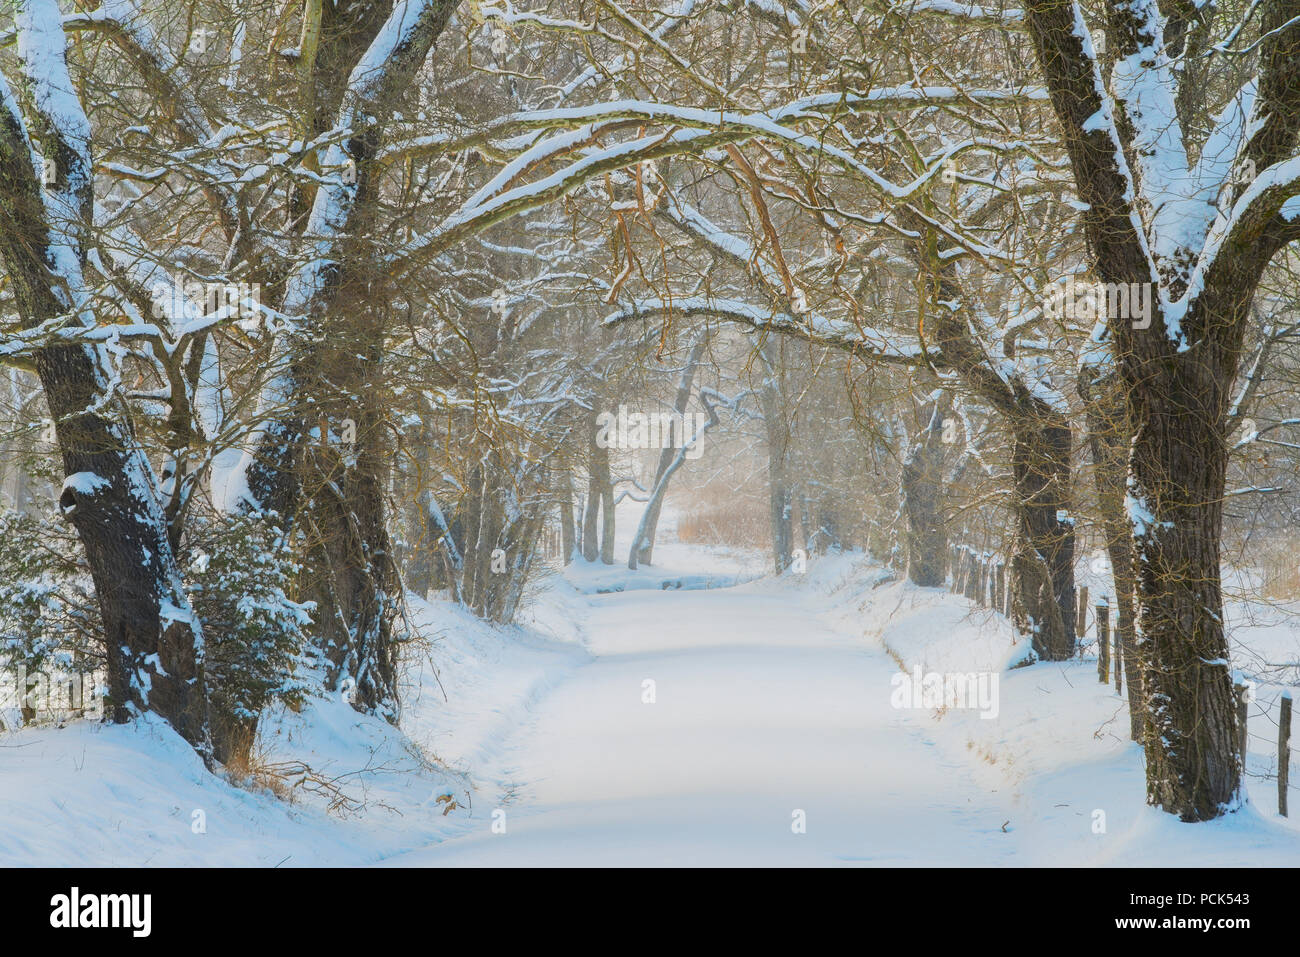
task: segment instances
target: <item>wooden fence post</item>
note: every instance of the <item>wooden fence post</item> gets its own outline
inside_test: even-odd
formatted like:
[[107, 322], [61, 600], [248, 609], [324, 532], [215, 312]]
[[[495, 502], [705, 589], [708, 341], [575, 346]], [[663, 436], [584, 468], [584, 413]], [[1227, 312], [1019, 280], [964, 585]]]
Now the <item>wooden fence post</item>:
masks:
[[1109, 676], [1109, 655], [1110, 649], [1109, 626], [1109, 605], [1101, 601], [1095, 608], [1098, 655], [1098, 668], [1099, 682], [1107, 684]]
[[1288, 689], [1282, 692], [1279, 725], [1278, 754], [1278, 807], [1280, 816], [1288, 816], [1288, 797], [1290, 752], [1289, 743], [1291, 729], [1292, 707], [1292, 698]]

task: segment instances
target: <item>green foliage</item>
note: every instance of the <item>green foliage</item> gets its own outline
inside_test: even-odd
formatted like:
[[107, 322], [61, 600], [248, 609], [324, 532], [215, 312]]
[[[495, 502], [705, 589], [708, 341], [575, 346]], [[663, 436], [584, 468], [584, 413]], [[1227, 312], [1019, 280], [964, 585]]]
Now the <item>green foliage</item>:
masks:
[[0, 667], [23, 666], [31, 671], [70, 667], [74, 654], [83, 660], [103, 660], [102, 627], [92, 585], [76, 535], [64, 522], [3, 507], [0, 511]]
[[270, 704], [284, 703], [297, 708], [307, 687], [304, 681], [311, 603], [299, 603], [290, 597], [299, 567], [273, 515], [197, 517], [191, 522], [184, 572], [190, 599], [204, 627], [209, 695], [217, 713], [241, 720], [252, 719]]

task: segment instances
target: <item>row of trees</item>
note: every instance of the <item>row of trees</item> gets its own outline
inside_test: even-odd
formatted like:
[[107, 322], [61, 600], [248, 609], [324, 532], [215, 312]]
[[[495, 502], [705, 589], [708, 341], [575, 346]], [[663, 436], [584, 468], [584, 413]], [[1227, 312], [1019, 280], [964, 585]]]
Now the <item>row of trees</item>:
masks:
[[[525, 599], [552, 527], [567, 554], [614, 563], [614, 504], [626, 494], [645, 502], [627, 563], [650, 563], [667, 490], [698, 467], [676, 448], [634, 464], [597, 443], [595, 416], [630, 400], [703, 416], [711, 446], [763, 451], [775, 571], [787, 569], [795, 549], [861, 545], [923, 585], [941, 584], [950, 536], [998, 536], [1012, 556], [1016, 617], [1044, 660], [1075, 654], [1075, 572], [1083, 535], [1109, 554], [1128, 662], [1133, 736], [1146, 747], [1150, 800], [1187, 821], [1213, 818], [1232, 805], [1240, 786], [1220, 568], [1229, 476], [1263, 440], [1287, 447], [1283, 379], [1290, 369], [1287, 270], [1300, 202], [1300, 28], [1290, 0], [1220, 4], [1032, 0], [1022, 10], [939, 0], [853, 5], [677, 0], [667, 8], [602, 0], [553, 0], [526, 8], [435, 0], [295, 0], [289, 3], [16, 0], [0, 58], [0, 253], [5, 268], [3, 356], [16, 429], [5, 441], [10, 525], [59, 546], [24, 571], [47, 585], [13, 597], [5, 648], [26, 657], [74, 650], [105, 662], [116, 717], [160, 713], [211, 763], [248, 753], [260, 709], [312, 686], [351, 689], [357, 706], [396, 719], [404, 594], [440, 592], [494, 621], [509, 621]], [[55, 607], [83, 638], [50, 635]], [[40, 510], [42, 482], [53, 482], [58, 516]], [[1087, 283], [1093, 298], [1058, 294], [1070, 279]], [[1091, 488], [1074, 476], [1086, 457]]]

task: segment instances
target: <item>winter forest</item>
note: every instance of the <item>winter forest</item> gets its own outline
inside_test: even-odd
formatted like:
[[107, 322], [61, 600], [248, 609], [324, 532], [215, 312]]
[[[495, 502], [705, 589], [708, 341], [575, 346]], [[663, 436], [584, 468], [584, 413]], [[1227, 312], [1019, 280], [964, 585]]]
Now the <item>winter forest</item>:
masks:
[[0, 865], [1003, 865], [1296, 864], [1300, 827], [1288, 812], [1291, 703], [1300, 667], [1300, 0], [165, 0], [7, 0], [0, 12]]

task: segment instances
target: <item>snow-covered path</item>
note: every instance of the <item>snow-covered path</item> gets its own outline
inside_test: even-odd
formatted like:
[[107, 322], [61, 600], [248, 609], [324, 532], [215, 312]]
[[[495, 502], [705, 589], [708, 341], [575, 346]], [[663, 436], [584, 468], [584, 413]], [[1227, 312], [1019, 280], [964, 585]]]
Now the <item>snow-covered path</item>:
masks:
[[[1014, 669], [1024, 650], [1009, 622], [944, 591], [894, 582], [859, 556], [845, 555], [812, 565], [806, 573], [699, 591], [660, 591], [663, 568], [635, 573], [577, 565], [514, 626], [489, 626], [455, 603], [411, 600], [428, 638], [423, 657], [413, 653], [400, 730], [332, 695], [262, 716], [265, 771], [242, 786], [208, 772], [184, 740], [158, 719], [111, 726], [88, 720], [23, 728], [0, 739], [0, 866], [639, 865], [1080, 865], [1293, 866], [1300, 857], [1300, 826], [1277, 815], [1268, 731], [1252, 735], [1250, 805], [1213, 823], [1189, 825], [1146, 805], [1141, 750], [1127, 739], [1124, 703], [1087, 658]], [[897, 656], [925, 672], [1000, 675], [996, 719], [970, 709], [896, 711], [889, 705]], [[699, 568], [709, 555], [685, 555], [670, 577], [734, 581], [740, 566]], [[328, 812], [335, 795], [295, 786], [300, 767], [337, 786], [349, 807]], [[1289, 653], [1300, 638], [1287, 629], [1262, 646]], [[1251, 714], [1267, 730], [1280, 687]], [[265, 789], [276, 768], [286, 769], [279, 796]], [[795, 811], [803, 811], [806, 833], [792, 832]], [[654, 703], [643, 703], [645, 681], [654, 681]], [[628, 591], [594, 596], [594, 588], [621, 587]], [[457, 804], [444, 816], [443, 796]]]
[[[595, 597], [586, 629], [593, 658], [547, 694], [502, 745], [498, 768], [476, 768], [480, 802], [499, 780], [497, 807], [475, 806], [473, 816], [481, 826], [447, 842], [388, 860], [398, 865], [532, 865], [1000, 864], [1013, 860], [1015, 838], [1002, 830], [1008, 798], [976, 785], [966, 767], [944, 760], [926, 737], [927, 714], [890, 708], [890, 679], [899, 669], [885, 653], [819, 621], [812, 601], [797, 592], [774, 593], [743, 586], [705, 591], [632, 591]], [[504, 811], [504, 834], [491, 829], [496, 809]], [[806, 816], [806, 833], [793, 832], [797, 810]], [[653, 681], [654, 702], [645, 703], [646, 681]]]

